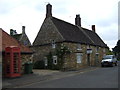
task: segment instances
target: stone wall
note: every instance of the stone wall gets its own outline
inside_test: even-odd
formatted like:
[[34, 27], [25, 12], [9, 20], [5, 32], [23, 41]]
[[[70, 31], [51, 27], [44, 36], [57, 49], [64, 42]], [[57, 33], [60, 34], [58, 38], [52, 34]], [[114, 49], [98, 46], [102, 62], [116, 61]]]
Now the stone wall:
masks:
[[26, 63], [30, 62], [31, 64], [33, 61], [33, 55], [29, 54], [22, 54], [21, 57], [21, 73], [24, 74], [24, 70], [25, 64]]
[[28, 37], [25, 33], [23, 33], [19, 41], [24, 45], [26, 46], [30, 46], [31, 44], [31, 43]]
[[[88, 65], [87, 56], [87, 51], [88, 45], [82, 44], [81, 45], [81, 50], [77, 50], [78, 46], [78, 43], [71, 43], [65, 42], [63, 43], [56, 44], [56, 47], [57, 49], [60, 44], [64, 44], [66, 46], [71, 50], [69, 51], [73, 51], [69, 54], [66, 54], [64, 57], [64, 63], [63, 68], [70, 69], [79, 69], [83, 67], [90, 66], [99, 66], [100, 64], [101, 59], [102, 61], [103, 54], [104, 56], [107, 52], [107, 48], [105, 51], [104, 49], [106, 48], [99, 47], [99, 48], [98, 50], [96, 46], [90, 46], [88, 47], [92, 49], [92, 53], [90, 55], [90, 65]], [[52, 45], [44, 45], [46, 46], [31, 47], [35, 53], [34, 54], [33, 56], [34, 62], [38, 60], [44, 60], [44, 58], [50, 51], [53, 52], [54, 52], [55, 49], [52, 48]], [[81, 53], [82, 54], [82, 58], [81, 63], [77, 63], [77, 53]]]
[[52, 47], [52, 45], [47, 45], [43, 46], [36, 46], [30, 47], [34, 53], [33, 56], [33, 62], [39, 61], [40, 60], [44, 60], [44, 58], [47, 54], [48, 55], [49, 52], [53, 50]]

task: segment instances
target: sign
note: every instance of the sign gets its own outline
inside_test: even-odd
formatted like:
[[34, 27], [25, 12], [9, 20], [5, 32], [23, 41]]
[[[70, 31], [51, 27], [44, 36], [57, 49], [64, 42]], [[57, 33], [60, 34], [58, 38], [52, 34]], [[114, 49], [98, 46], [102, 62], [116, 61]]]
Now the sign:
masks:
[[88, 54], [92, 53], [92, 49], [87, 49], [87, 54]]

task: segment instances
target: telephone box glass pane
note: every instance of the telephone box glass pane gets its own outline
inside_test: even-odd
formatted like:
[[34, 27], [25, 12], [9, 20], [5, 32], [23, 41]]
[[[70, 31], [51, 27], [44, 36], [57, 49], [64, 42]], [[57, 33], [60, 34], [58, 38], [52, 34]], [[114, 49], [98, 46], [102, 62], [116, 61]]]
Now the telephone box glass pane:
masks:
[[18, 63], [19, 57], [19, 53], [14, 53], [13, 65], [14, 69], [14, 73], [18, 73]]
[[6, 72], [9, 73], [10, 73], [10, 53], [7, 53], [6, 56]]

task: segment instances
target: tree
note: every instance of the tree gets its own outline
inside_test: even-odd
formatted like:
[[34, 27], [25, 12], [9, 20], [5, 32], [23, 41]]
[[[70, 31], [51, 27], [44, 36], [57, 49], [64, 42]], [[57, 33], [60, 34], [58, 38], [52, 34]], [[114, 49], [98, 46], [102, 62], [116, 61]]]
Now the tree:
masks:
[[113, 53], [110, 49], [107, 53], [107, 55], [113, 55]]
[[118, 40], [117, 44], [113, 49], [114, 54], [116, 55], [119, 60], [120, 60], [120, 40]]

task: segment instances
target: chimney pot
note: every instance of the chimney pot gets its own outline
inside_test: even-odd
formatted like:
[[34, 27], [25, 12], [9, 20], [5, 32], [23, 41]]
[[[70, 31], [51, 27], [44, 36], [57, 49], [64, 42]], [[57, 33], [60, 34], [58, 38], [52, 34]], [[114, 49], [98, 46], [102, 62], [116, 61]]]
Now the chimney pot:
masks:
[[25, 33], [25, 26], [22, 26], [22, 33]]
[[10, 35], [13, 35], [13, 29], [10, 29]]
[[12, 35], [16, 35], [17, 34], [16, 30], [10, 29], [10, 33], [11, 37]]
[[95, 32], [96, 32], [95, 29], [95, 25], [92, 25], [92, 31]]
[[51, 17], [52, 17], [52, 5], [51, 4], [47, 4], [46, 7], [46, 18]]
[[75, 25], [80, 26], [81, 26], [81, 19], [79, 14], [77, 14], [75, 20]]

